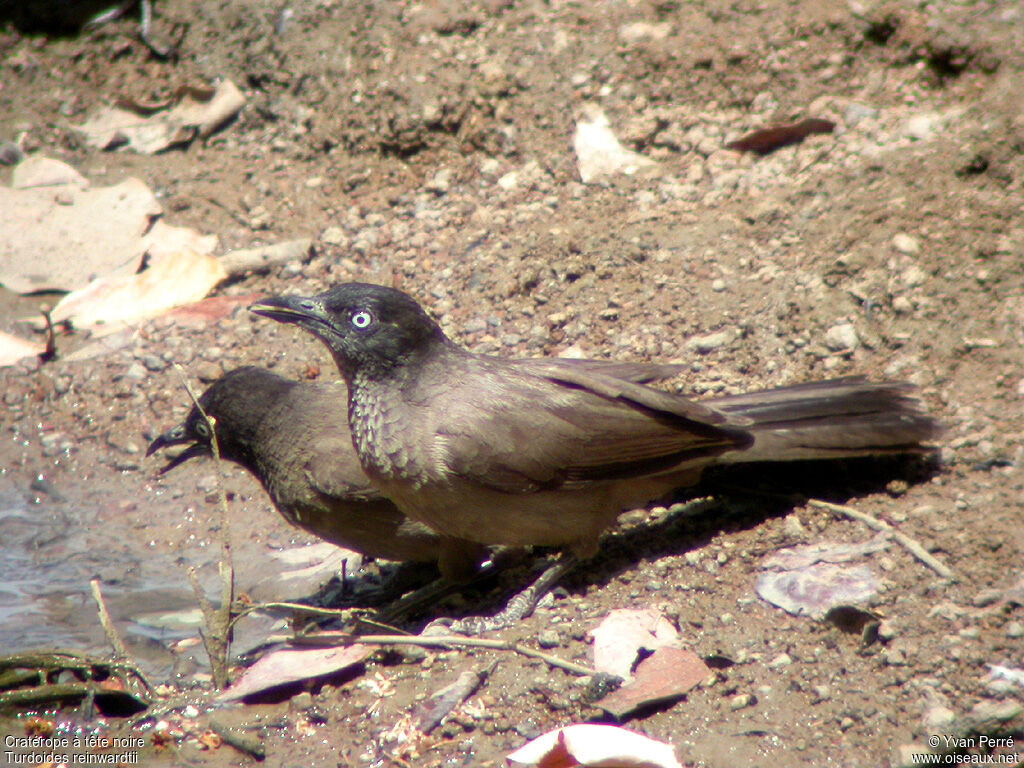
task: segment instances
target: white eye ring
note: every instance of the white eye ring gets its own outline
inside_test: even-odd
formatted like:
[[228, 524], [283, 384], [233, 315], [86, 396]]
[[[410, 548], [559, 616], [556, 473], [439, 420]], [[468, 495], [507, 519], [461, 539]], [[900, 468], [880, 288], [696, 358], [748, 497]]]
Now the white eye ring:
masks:
[[353, 326], [360, 330], [369, 327], [373, 321], [373, 316], [369, 311], [363, 310], [353, 314], [350, 321]]

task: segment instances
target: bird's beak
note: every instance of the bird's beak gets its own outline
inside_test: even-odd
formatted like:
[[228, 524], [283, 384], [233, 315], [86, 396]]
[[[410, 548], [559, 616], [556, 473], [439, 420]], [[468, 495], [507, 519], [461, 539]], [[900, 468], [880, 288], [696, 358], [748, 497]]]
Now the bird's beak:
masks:
[[320, 335], [331, 330], [332, 326], [322, 302], [317, 298], [293, 296], [273, 297], [260, 300], [251, 305], [249, 309], [255, 314], [288, 324], [295, 324], [315, 334]]
[[159, 474], [163, 474], [185, 462], [195, 457], [209, 455], [209, 447], [199, 442], [195, 442], [186, 436], [184, 425], [178, 425], [155, 438], [146, 450], [146, 457], [153, 455], [156, 451], [169, 446], [188, 444], [186, 448], [176, 456], [170, 459], [166, 465], [159, 470]]

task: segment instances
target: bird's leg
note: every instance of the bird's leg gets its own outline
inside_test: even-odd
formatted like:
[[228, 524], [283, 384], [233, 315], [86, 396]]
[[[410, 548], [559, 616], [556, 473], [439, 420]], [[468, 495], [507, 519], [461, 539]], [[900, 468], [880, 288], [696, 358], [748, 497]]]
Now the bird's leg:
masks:
[[86, 28], [95, 28], [107, 24], [120, 18], [138, 3], [140, 7], [140, 38], [155, 56], [162, 59], [169, 58], [174, 51], [174, 47], [167, 47], [157, 44], [150, 35], [150, 28], [152, 13], [151, 0], [124, 0], [118, 4], [90, 19], [86, 24]]
[[450, 631], [468, 635], [477, 635], [510, 627], [531, 614], [539, 602], [558, 581], [580, 561], [575, 555], [564, 554], [559, 560], [545, 569], [537, 579], [525, 589], [512, 597], [500, 612], [490, 617], [468, 617], [454, 621], [447, 627]]
[[520, 560], [522, 556], [522, 550], [518, 548], [498, 548], [491, 558], [475, 569], [474, 573], [456, 580], [444, 577], [437, 579], [421, 588], [409, 593], [379, 611], [375, 619], [384, 623], [391, 623], [419, 609], [429, 605], [452, 593], [460, 590], [467, 585], [499, 573]]

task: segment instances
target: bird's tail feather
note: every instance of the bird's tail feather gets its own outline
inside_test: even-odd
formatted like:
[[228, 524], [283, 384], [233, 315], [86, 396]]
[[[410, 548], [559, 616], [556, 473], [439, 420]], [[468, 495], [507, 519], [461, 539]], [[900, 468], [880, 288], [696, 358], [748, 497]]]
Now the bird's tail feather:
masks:
[[898, 382], [871, 383], [860, 376], [800, 384], [739, 395], [715, 398], [704, 403], [733, 415], [747, 418], [754, 422], [748, 427], [755, 436], [755, 443], [748, 450], [722, 455], [721, 460], [728, 463], [854, 457], [928, 450], [927, 442], [937, 437], [942, 431], [939, 423], [923, 412], [912, 385]]

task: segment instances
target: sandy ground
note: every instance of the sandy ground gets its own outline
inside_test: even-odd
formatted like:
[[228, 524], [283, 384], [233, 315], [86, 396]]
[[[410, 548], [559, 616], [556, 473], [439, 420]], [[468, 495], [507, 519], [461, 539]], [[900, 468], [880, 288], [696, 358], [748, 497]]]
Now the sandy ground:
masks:
[[[933, 474], [826, 467], [785, 478], [791, 490], [844, 502], [898, 526], [952, 568], [955, 578], [941, 578], [898, 546], [868, 559], [883, 585], [871, 606], [886, 629], [870, 646], [829, 624], [791, 616], [757, 599], [752, 588], [764, 554], [802, 542], [867, 540], [871, 530], [799, 502], [769, 505], [735, 490], [719, 493], [722, 503], [656, 537], [641, 532], [662, 510], [630, 512], [631, 532], [617, 534], [595, 564], [569, 578], [555, 600], [503, 637], [530, 643], [543, 633], [550, 653], [589, 664], [587, 633], [612, 608], [651, 607], [667, 613], [696, 653], [729, 660], [714, 682], [629, 721], [627, 726], [672, 743], [686, 766], [901, 765], [900, 746], [955, 732], [974, 709], [1024, 701], [1020, 686], [990, 683], [986, 664], [1024, 667], [1023, 609], [1004, 594], [1022, 579], [1024, 459], [1024, 11], [1013, 3], [682, 3], [446, 2], [365, 4], [168, 0], [157, 4], [152, 35], [165, 41], [184, 31], [177, 60], [157, 61], [139, 41], [134, 17], [69, 39], [0, 34], [0, 139], [68, 161], [98, 185], [137, 175], [158, 192], [169, 221], [218, 235], [227, 248], [313, 237], [313, 258], [223, 285], [219, 295], [318, 291], [351, 278], [397, 285], [419, 297], [453, 338], [476, 351], [520, 356], [557, 354], [572, 346], [593, 357], [684, 362], [690, 370], [672, 384], [694, 397], [848, 374], [908, 379], [947, 427]], [[113, 353], [78, 363], [60, 359], [81, 340], [60, 339], [57, 361], [2, 369], [0, 481], [36, 502], [23, 567], [47, 567], [63, 605], [29, 612], [13, 650], [72, 639], [100, 651], [104, 644], [86, 599], [68, 601], [57, 585], [99, 577], [116, 596], [115, 620], [132, 618], [163, 588], [182, 590], [181, 563], [211, 567], [219, 537], [210, 464], [199, 463], [157, 480], [145, 443], [187, 412], [174, 361], [196, 381], [243, 364], [265, 365], [292, 377], [335, 375], [324, 350], [298, 332], [249, 315], [242, 304], [232, 315], [196, 329], [157, 318]], [[603, 717], [576, 677], [506, 652], [378, 654], [352, 679], [330, 681], [291, 703], [240, 708], [229, 715], [266, 739], [269, 765], [499, 765], [505, 753], [553, 726]], [[180, 85], [235, 81], [249, 101], [236, 121], [206, 141], [154, 156], [88, 151], [68, 126], [120, 96], [158, 100]], [[227, 478], [235, 543], [247, 565], [243, 589], [278, 566], [271, 553], [304, 538], [279, 520], [258, 485], [239, 471]], [[574, 125], [586, 103], [599, 103], [622, 142], [658, 163], [649, 173], [582, 185], [571, 144]], [[387, 738], [416, 699], [496, 659], [499, 665], [477, 693], [421, 744], [389, 746], [405, 763], [381, 757]], [[762, 157], [722, 149], [753, 128], [810, 117], [833, 120], [836, 131]], [[202, 752], [186, 738], [158, 759], [196, 764], [245, 763], [231, 748]], [[438, 607], [448, 615], [491, 609], [505, 592], [497, 590]], [[996, 753], [1019, 756], [1024, 738], [1020, 714], [993, 731], [1014, 740]], [[4, 293], [4, 331], [35, 302]], [[65, 500], [29, 487], [40, 474]]]

